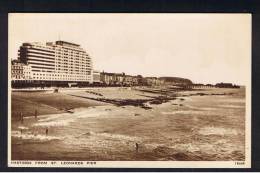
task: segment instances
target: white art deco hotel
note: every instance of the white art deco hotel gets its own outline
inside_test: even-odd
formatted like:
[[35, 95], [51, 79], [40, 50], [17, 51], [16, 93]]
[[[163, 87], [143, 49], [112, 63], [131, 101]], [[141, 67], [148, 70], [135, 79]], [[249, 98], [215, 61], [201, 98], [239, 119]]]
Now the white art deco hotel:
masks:
[[[80, 45], [63, 41], [56, 41], [55, 43], [51, 42], [47, 42], [46, 44], [40, 43], [23, 43], [19, 50], [18, 56], [18, 60], [22, 66], [30, 66], [31, 71], [30, 75], [22, 80], [29, 81], [48, 81], [55, 82], [53, 81], [62, 82], [82, 82], [93, 83], [93, 78], [92, 61], [90, 57], [84, 49], [80, 47]], [[13, 70], [12, 73], [16, 73]]]

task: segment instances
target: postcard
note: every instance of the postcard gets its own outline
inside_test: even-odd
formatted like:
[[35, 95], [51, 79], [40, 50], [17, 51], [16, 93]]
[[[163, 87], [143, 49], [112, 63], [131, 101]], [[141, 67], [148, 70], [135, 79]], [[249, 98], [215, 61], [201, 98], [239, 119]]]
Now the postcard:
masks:
[[251, 168], [251, 162], [251, 14], [198, 13], [9, 13], [8, 20], [9, 97], [8, 130], [8, 167], [29, 167], [126, 168]]

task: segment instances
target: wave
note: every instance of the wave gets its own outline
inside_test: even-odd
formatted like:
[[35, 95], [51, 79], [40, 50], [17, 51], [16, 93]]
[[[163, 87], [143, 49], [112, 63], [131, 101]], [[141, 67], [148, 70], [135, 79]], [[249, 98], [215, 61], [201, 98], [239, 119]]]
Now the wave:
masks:
[[23, 130], [28, 130], [30, 128], [23, 126], [18, 126], [18, 129]]
[[237, 109], [241, 108], [245, 108], [245, 105], [220, 105], [221, 107], [228, 108], [239, 108]]
[[199, 134], [206, 135], [223, 135], [221, 136], [226, 135], [236, 135], [240, 134], [237, 130], [228, 128], [216, 127], [203, 127], [205, 128], [201, 128], [199, 131]]
[[41, 142], [54, 140], [58, 140], [62, 139], [62, 138], [54, 136], [50, 136], [37, 134], [38, 135], [34, 134], [26, 133], [22, 133], [18, 131], [12, 131], [11, 135], [12, 137], [21, 139], [26, 140], [39, 141]]
[[106, 110], [102, 110], [105, 108], [103, 107], [99, 108], [79, 108], [74, 110], [75, 112], [71, 114], [69, 113], [57, 114], [53, 114], [46, 117], [38, 120], [39, 121], [35, 123], [31, 126], [38, 127], [50, 127], [65, 126], [69, 125], [69, 124], [74, 122], [78, 120], [76, 119], [87, 118], [92, 117], [103, 116], [108, 114]]
[[181, 110], [175, 110], [177, 111], [164, 112], [166, 111], [161, 112], [162, 114], [167, 115], [183, 114], [190, 115], [199, 115], [204, 113], [201, 111], [197, 111], [183, 110], [179, 111]]

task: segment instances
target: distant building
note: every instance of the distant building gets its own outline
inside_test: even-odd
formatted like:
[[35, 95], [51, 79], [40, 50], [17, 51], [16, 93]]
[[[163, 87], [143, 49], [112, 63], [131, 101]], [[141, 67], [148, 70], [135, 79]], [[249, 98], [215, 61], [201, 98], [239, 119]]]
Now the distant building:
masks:
[[142, 85], [146, 85], [146, 79], [144, 78], [140, 75], [135, 76], [127, 75], [124, 73], [111, 73], [104, 72], [100, 73], [100, 79], [102, 83], [106, 85], [121, 86], [131, 86]]
[[140, 75], [138, 75], [135, 77], [137, 80], [137, 84], [135, 85], [140, 85], [144, 86], [147, 85], [147, 79]]
[[14, 80], [31, 80], [31, 66], [29, 65], [27, 65], [18, 61], [19, 60], [12, 60], [11, 63], [11, 79]]
[[163, 83], [163, 81], [156, 77], [146, 77], [146, 79], [147, 85], [152, 86], [158, 85], [162, 85]]
[[147, 83], [147, 85], [152, 86], [152, 85], [156, 85], [156, 82], [157, 78], [155, 77], [146, 77]]
[[93, 71], [93, 83], [100, 83], [101, 81], [100, 71], [94, 70]]
[[14, 79], [20, 80], [25, 78], [24, 73], [23, 66], [25, 66], [25, 64], [18, 62], [20, 61], [14, 60], [11, 62], [11, 77], [12, 81]]
[[145, 85], [147, 85], [147, 81], [146, 78], [145, 78], [140, 75], [134, 76], [128, 75], [126, 75], [124, 76], [123, 85], [130, 86]]
[[103, 84], [108, 85], [112, 84], [113, 78], [113, 74], [111, 73], [102, 72], [101, 74], [100, 72], [100, 79]]
[[241, 88], [237, 85], [233, 85], [232, 83], [225, 83], [221, 82], [223, 83], [217, 83], [215, 86], [219, 88]]
[[125, 74], [123, 73], [113, 73], [101, 72], [100, 75], [100, 79], [103, 84], [108, 85], [123, 85], [125, 78]]

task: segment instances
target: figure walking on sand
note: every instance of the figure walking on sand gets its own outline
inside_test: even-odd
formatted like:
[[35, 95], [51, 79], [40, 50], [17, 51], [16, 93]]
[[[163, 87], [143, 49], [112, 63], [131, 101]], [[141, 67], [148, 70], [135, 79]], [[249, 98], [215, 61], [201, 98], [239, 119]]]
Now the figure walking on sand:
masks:
[[138, 153], [139, 148], [139, 144], [137, 143], [135, 143], [136, 148], [135, 146], [136, 149], [136, 153]]
[[45, 130], [46, 135], [48, 135], [48, 128], [46, 128], [46, 132]]
[[35, 112], [35, 119], [37, 119], [38, 113], [36, 109]]
[[23, 115], [21, 111], [20, 113], [20, 120], [22, 124], [23, 122]]

